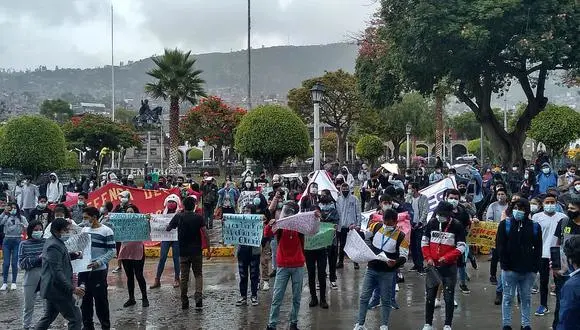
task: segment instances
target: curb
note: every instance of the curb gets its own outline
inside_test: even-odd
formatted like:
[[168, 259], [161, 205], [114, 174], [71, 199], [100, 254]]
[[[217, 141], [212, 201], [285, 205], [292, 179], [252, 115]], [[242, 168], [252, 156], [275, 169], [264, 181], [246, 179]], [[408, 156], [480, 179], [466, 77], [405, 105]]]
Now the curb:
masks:
[[[216, 247], [211, 247], [211, 257], [233, 257], [235, 254], [235, 247], [231, 246], [220, 246]], [[145, 247], [145, 257], [160, 257], [160, 247]], [[168, 256], [172, 257], [172, 248], [169, 252]], [[206, 256], [206, 252], [204, 249], [204, 256]]]

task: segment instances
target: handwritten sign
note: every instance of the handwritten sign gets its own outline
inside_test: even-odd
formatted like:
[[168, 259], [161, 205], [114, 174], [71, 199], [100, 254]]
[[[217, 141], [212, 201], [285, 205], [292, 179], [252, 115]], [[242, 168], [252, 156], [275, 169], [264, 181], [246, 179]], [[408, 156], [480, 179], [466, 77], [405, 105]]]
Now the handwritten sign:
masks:
[[115, 241], [119, 242], [138, 241], [144, 241], [149, 240], [150, 232], [149, 222], [144, 214], [126, 213], [111, 213], [109, 222], [113, 225], [114, 235]]
[[313, 236], [318, 233], [320, 226], [320, 221], [315, 217], [314, 212], [303, 212], [295, 215], [280, 219], [276, 221], [272, 228], [274, 232], [280, 229], [284, 229], [296, 231], [301, 233], [307, 236]]
[[178, 234], [177, 230], [166, 231], [166, 227], [168, 226], [174, 215], [175, 214], [158, 215], [160, 214], [152, 214], [150, 221], [150, 229], [151, 227], [150, 239], [153, 241], [178, 241]]
[[360, 263], [365, 263], [374, 260], [378, 260], [386, 262], [389, 260], [386, 256], [384, 251], [377, 255], [375, 254], [355, 230], [350, 230], [347, 236], [347, 241], [345, 246], [344, 251], [353, 262]]
[[90, 234], [86, 233], [81, 233], [79, 234], [71, 235], [69, 239], [65, 242], [68, 252], [82, 252], [82, 258], [80, 259], [72, 260], [71, 263], [73, 269], [73, 273], [78, 273], [90, 271], [87, 266], [91, 263], [92, 254], [91, 256], [91, 238]]
[[470, 231], [467, 238], [468, 244], [471, 245], [483, 247], [495, 248], [496, 242], [496, 236], [498, 225], [499, 223], [487, 221], [483, 221], [476, 223], [472, 224]]
[[243, 211], [242, 210], [245, 206], [249, 204], [253, 204], [253, 198], [259, 193], [256, 191], [242, 191], [238, 200], [239, 211]]
[[334, 239], [336, 230], [334, 223], [325, 223], [320, 223], [320, 228], [317, 234], [310, 237], [306, 237], [305, 241], [305, 245], [304, 250], [314, 250], [321, 249], [327, 247], [331, 245]]
[[222, 230], [223, 232], [223, 239], [225, 244], [240, 245], [244, 245], [257, 247], [261, 246], [261, 242], [263, 233], [263, 228], [262, 215], [250, 214], [224, 214], [224, 222]]

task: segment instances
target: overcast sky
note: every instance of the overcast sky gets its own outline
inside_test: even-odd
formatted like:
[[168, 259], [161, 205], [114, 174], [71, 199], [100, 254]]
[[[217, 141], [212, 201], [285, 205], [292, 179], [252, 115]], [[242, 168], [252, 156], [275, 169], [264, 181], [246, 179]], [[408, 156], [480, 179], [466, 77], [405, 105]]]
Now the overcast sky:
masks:
[[[60, 67], [90, 67], [110, 64], [110, 0], [0, 0], [0, 68], [24, 69], [45, 65], [51, 70], [56, 64]], [[137, 60], [162, 53], [163, 49], [176, 47], [191, 50], [195, 53], [224, 52], [246, 48], [247, 0], [113, 0], [115, 31], [115, 62]], [[361, 31], [378, 5], [376, 0], [252, 0], [252, 47], [265, 46], [323, 44], [350, 40], [350, 36]]]

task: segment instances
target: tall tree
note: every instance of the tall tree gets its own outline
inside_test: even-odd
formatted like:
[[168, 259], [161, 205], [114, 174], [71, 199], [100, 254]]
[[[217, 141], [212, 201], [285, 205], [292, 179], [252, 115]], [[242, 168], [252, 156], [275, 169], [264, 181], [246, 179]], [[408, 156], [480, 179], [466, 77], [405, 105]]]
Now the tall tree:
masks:
[[[517, 1], [512, 0], [446, 1], [431, 1], [427, 0], [411, 1], [383, 0], [381, 9], [378, 42], [385, 51], [377, 57], [391, 66], [375, 72], [379, 76], [390, 76], [394, 73], [403, 81], [403, 87], [415, 89], [425, 93], [431, 93], [442, 78], [447, 77], [455, 96], [472, 110], [504, 164], [522, 162], [522, 146], [532, 119], [543, 110], [548, 101], [545, 92], [546, 79], [550, 71], [560, 69], [571, 70], [580, 68], [580, 40], [577, 36], [580, 29], [580, 8], [575, 0], [549, 0]], [[518, 83], [526, 98], [526, 108], [518, 119], [513, 132], [507, 132], [495, 117], [491, 106], [492, 94], [507, 90], [514, 81]], [[373, 78], [381, 82], [381, 77]]]
[[45, 100], [41, 103], [40, 108], [40, 114], [48, 118], [59, 122], [63, 122], [69, 119], [73, 115], [73, 111], [69, 103], [61, 99], [57, 99], [55, 100]]
[[[219, 97], [211, 96], [201, 100], [199, 104], [190, 110], [180, 124], [180, 130], [183, 139], [188, 140], [191, 144], [196, 145], [198, 140], [202, 140], [208, 145], [214, 147], [216, 160], [222, 165], [222, 147], [233, 148], [234, 140], [234, 132], [242, 117], [246, 114], [246, 110], [232, 107], [223, 102]], [[230, 155], [235, 153], [231, 152]]]
[[549, 104], [544, 112], [541, 113], [533, 119], [528, 134], [533, 139], [544, 144], [555, 155], [561, 154], [570, 142], [574, 141], [580, 137], [580, 113], [569, 107], [565, 106], [560, 106]]
[[326, 72], [324, 76], [310, 79], [303, 81], [301, 87], [290, 90], [288, 96], [288, 105], [293, 110], [308, 124], [313, 124], [313, 106], [310, 90], [318, 80], [324, 84], [326, 90], [321, 104], [320, 115], [320, 119], [321, 123], [327, 124], [334, 130], [338, 137], [338, 159], [341, 163], [345, 161], [346, 145], [347, 138], [351, 129], [360, 117], [363, 106], [357, 88], [357, 80], [353, 75], [342, 70], [334, 72]]
[[145, 85], [145, 91], [153, 97], [158, 98], [169, 99], [170, 103], [170, 120], [169, 124], [170, 134], [170, 148], [169, 173], [179, 173], [178, 159], [179, 133], [179, 104], [183, 101], [189, 101], [192, 105], [196, 105], [199, 98], [207, 95], [202, 86], [206, 82], [200, 78], [202, 71], [195, 69], [195, 65], [196, 59], [192, 57], [190, 51], [184, 52], [177, 49], [172, 50], [166, 49], [163, 56], [151, 58], [157, 66], [150, 71], [146, 73], [157, 80], [156, 81]]

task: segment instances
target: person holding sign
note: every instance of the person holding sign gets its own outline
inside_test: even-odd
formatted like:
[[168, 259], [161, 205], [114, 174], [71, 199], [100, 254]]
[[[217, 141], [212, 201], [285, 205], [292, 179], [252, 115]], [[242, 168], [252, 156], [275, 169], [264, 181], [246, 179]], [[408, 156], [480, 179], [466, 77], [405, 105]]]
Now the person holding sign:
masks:
[[[379, 287], [382, 303], [381, 308], [382, 316], [380, 330], [388, 330], [388, 323], [391, 310], [391, 298], [393, 294], [393, 288], [392, 284], [395, 276], [395, 270], [405, 264], [408, 257], [409, 246], [404, 233], [396, 228], [398, 213], [392, 209], [386, 209], [383, 213], [383, 217], [381, 222], [376, 222], [371, 224], [368, 231], [364, 232], [366, 239], [371, 241], [370, 247], [374, 254], [384, 253], [388, 261], [375, 260], [369, 261], [363, 284], [360, 299], [358, 322], [355, 326], [354, 330], [362, 330], [366, 329], [364, 326], [367, 312], [369, 308], [369, 302], [375, 288]], [[352, 229], [356, 228], [353, 224]]]
[[[247, 305], [248, 273], [249, 268], [249, 275], [251, 283], [251, 302], [252, 306], [258, 306], [258, 299], [257, 294], [260, 278], [260, 260], [261, 246], [256, 247], [245, 245], [238, 245], [237, 250], [238, 268], [240, 280], [239, 286], [241, 297], [236, 303], [236, 306], [242, 306]], [[248, 204], [242, 208], [242, 214], [256, 214], [256, 207], [252, 204]]]
[[[183, 270], [180, 281], [182, 309], [189, 309], [188, 288], [189, 284], [190, 268], [192, 269], [195, 279], [195, 288], [194, 299], [198, 310], [202, 308], [202, 294], [203, 288], [202, 267], [203, 263], [202, 258], [202, 235], [204, 235], [209, 248], [210, 244], [209, 237], [205, 226], [205, 222], [202, 216], [198, 215], [195, 211], [197, 200], [194, 196], [188, 196], [183, 200], [184, 212], [175, 215], [165, 230], [170, 231], [174, 229], [178, 229], [178, 235], [180, 268]], [[211, 255], [208, 247], [207, 259], [210, 259]]]
[[[160, 257], [154, 283], [150, 288], [151, 289], [160, 288], [160, 281], [167, 259], [170, 247], [172, 250], [172, 255], [175, 275], [174, 276], [174, 283], [173, 287], [176, 288], [180, 286], [180, 251], [178, 242], [174, 241], [161, 241]], [[174, 194], [170, 194], [164, 201], [165, 208], [162, 214], [172, 214], [180, 212], [179, 205], [180, 199], [181, 198]]]
[[78, 275], [78, 282], [85, 285], [86, 289], [82, 302], [81, 307], [83, 323], [83, 328], [90, 329], [94, 329], [93, 314], [93, 302], [94, 302], [96, 313], [102, 328], [105, 329], [110, 329], [110, 317], [107, 286], [108, 288], [107, 277], [108, 262], [115, 256], [115, 244], [113, 231], [108, 227], [99, 223], [99, 210], [94, 207], [86, 207], [83, 211], [83, 221], [90, 225], [82, 229], [82, 233], [87, 233], [91, 235], [91, 251], [92, 261], [88, 267], [92, 271], [83, 272]]
[[[145, 259], [144, 249], [144, 245], [142, 241], [133, 241], [131, 242], [124, 242], [121, 244], [120, 251], [118, 255], [118, 258], [122, 263], [127, 279], [127, 286], [129, 297], [128, 301], [122, 307], [129, 307], [136, 304], [134, 293], [135, 287], [135, 279], [136, 277], [142, 296], [142, 307], [149, 307], [149, 302], [147, 297], [146, 284], [143, 272]], [[129, 204], [124, 211], [127, 213], [139, 213], [138, 209], [135, 205]]]
[[[340, 228], [338, 229], [338, 233], [340, 245], [337, 269], [343, 268], [344, 258], [345, 254], [344, 251], [344, 247], [346, 244], [349, 227], [354, 224], [356, 227], [360, 227], [362, 220], [362, 216], [360, 207], [360, 203], [356, 197], [351, 192], [348, 183], [344, 183], [340, 186], [341, 194], [338, 198], [337, 207], [340, 219]], [[359, 265], [354, 262], [354, 269], [359, 269]]]

